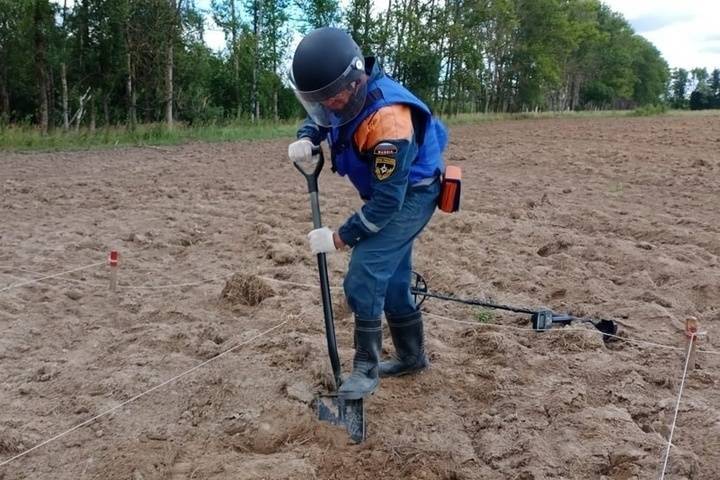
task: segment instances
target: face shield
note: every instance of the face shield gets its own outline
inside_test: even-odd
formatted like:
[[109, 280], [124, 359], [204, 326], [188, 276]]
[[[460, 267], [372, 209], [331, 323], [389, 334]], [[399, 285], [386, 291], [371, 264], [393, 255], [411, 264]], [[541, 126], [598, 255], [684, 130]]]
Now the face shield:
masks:
[[338, 127], [349, 122], [359, 114], [364, 105], [367, 92], [367, 80], [364, 69], [364, 61], [356, 56], [341, 75], [327, 86], [314, 91], [302, 91], [297, 88], [291, 71], [291, 83], [296, 96], [312, 119], [317, 125], [325, 127]]

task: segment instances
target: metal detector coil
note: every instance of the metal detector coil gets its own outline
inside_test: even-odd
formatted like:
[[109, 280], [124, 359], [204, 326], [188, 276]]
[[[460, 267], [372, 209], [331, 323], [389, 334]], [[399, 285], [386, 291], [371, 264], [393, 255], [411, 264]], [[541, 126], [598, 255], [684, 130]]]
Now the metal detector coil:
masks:
[[413, 300], [415, 303], [418, 310], [425, 301], [427, 297], [426, 295], [428, 292], [428, 286], [426, 280], [421, 275], [414, 271], [411, 271], [411, 292], [413, 296]]

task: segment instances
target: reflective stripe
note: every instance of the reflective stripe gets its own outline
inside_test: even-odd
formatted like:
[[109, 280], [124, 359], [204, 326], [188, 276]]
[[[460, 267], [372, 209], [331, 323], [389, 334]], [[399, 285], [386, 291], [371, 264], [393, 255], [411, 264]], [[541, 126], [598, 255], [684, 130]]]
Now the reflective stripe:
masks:
[[412, 184], [411, 187], [418, 187], [430, 185], [434, 183], [438, 178], [436, 175], [435, 177], [431, 177], [425, 178], [419, 181]]
[[379, 232], [380, 228], [376, 225], [368, 221], [361, 210], [358, 210], [357, 213], [360, 219], [363, 224], [370, 232], [375, 233]]

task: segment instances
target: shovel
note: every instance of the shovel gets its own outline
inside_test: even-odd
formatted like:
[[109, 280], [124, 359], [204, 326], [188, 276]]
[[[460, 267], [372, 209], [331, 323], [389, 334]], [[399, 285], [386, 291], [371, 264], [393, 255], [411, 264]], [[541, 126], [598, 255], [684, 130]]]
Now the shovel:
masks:
[[[342, 383], [341, 369], [336, 340], [326, 257], [326, 253], [318, 253], [317, 258], [319, 274], [327, 344], [335, 384], [333, 392], [319, 394], [314, 401], [318, 417], [322, 421], [345, 427], [351, 439], [356, 443], [363, 442], [366, 438], [366, 432], [365, 411], [363, 399], [355, 400], [349, 400], [338, 397], [337, 390]], [[303, 160], [293, 162], [295, 167], [302, 173], [307, 182], [312, 212], [313, 226], [316, 230], [322, 227], [318, 193], [318, 178], [324, 164], [324, 156], [321, 147], [313, 147], [312, 157], [309, 161]]]

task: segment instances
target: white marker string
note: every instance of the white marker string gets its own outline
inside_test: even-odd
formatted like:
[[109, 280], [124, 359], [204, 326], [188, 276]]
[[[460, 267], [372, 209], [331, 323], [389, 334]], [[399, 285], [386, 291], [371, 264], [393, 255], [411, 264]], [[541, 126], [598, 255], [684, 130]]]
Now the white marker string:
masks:
[[51, 275], [11, 285], [2, 289], [0, 289], [0, 293], [24, 286], [41, 282], [41, 281], [53, 278], [58, 277], [71, 273], [103, 265], [107, 262], [100, 262], [95, 264], [94, 264]]
[[277, 325], [256, 335], [248, 340], [237, 345], [165, 381], [93, 417], [77, 425], [38, 444], [31, 448], [1, 462], [0, 463], [1, 467], [36, 450], [64, 436], [89, 424], [100, 418], [109, 414], [168, 384], [173, 382], [218, 359], [230, 353], [240, 347], [244, 346], [261, 337], [287, 324], [291, 320], [289, 319]]
[[118, 288], [122, 289], [131, 290], [152, 290], [174, 288], [183, 287], [196, 286], [217, 281], [218, 280], [229, 278], [232, 275], [223, 275], [215, 277], [205, 280], [196, 282], [177, 284], [173, 284], [153, 286], [140, 286], [122, 285], [118, 285]]
[[687, 374], [688, 366], [691, 355], [692, 347], [696, 336], [693, 334], [688, 345], [683, 374], [676, 405], [670, 433], [662, 471], [660, 479], [664, 479], [672, 443], [673, 436], [677, 420], [684, 386]]

